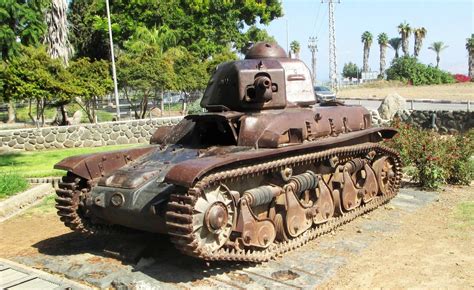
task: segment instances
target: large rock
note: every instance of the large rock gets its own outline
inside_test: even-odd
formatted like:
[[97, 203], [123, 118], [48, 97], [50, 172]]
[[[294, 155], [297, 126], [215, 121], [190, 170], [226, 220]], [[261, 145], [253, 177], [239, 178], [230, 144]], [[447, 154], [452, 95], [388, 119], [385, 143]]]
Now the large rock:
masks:
[[73, 114], [72, 118], [69, 119], [70, 124], [73, 125], [79, 125], [81, 122], [82, 114], [82, 110], [78, 110]]
[[405, 110], [407, 106], [405, 98], [404, 98], [397, 94], [391, 94], [386, 97], [382, 102], [382, 103], [378, 109], [381, 118], [387, 120], [391, 120], [395, 115], [397, 111], [401, 110]]

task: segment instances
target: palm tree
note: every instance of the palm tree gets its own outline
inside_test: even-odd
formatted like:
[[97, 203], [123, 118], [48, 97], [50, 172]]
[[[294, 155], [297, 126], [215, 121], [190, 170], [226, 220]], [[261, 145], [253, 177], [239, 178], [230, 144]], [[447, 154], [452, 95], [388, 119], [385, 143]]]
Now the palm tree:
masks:
[[369, 70], [369, 65], [368, 63], [369, 59], [370, 47], [372, 43], [373, 39], [373, 38], [372, 34], [368, 31], [366, 31], [362, 34], [361, 38], [361, 42], [364, 44], [363, 61], [363, 72], [368, 72]]
[[412, 29], [408, 23], [404, 22], [405, 23], [401, 23], [398, 27], [398, 30], [401, 36], [402, 40], [402, 50], [405, 56], [408, 56], [409, 54], [409, 37], [412, 31]]
[[429, 48], [430, 49], [434, 51], [435, 51], [436, 55], [437, 55], [436, 60], [437, 64], [436, 65], [437, 69], [439, 67], [440, 57], [440, 55], [441, 51], [442, 51], [448, 47], [448, 46], [443, 43], [442, 41], [437, 41], [439, 42], [433, 42]]
[[294, 53], [295, 57], [295, 58], [299, 59], [299, 55], [301, 47], [299, 42], [295, 40], [290, 43], [290, 48], [293, 53]]
[[471, 79], [473, 79], [474, 77], [474, 34], [472, 34], [470, 38], [466, 39], [466, 48], [468, 51], [469, 56], [468, 61], [469, 69], [468, 74]]
[[46, 43], [47, 47], [48, 54], [53, 58], [60, 58], [65, 66], [67, 66], [70, 57], [72, 53], [72, 50], [69, 42], [68, 35], [67, 10], [68, 6], [66, 0], [52, 0], [49, 8], [46, 13], [45, 18], [46, 18], [47, 30], [44, 41]]
[[[44, 41], [47, 46], [47, 51], [51, 58], [55, 59], [60, 58], [64, 66], [68, 66], [69, 59], [72, 54], [71, 46], [68, 37], [68, 32], [67, 13], [68, 5], [67, 0], [52, 0], [50, 5], [45, 15], [46, 25], [47, 23], [47, 29]], [[59, 125], [67, 125], [67, 115], [65, 107], [66, 102], [60, 102], [56, 104], [58, 113], [55, 122]], [[42, 115], [42, 126], [44, 122], [44, 118]]]
[[385, 33], [380, 33], [378, 36], [377, 40], [380, 47], [380, 61], [379, 65], [380, 69], [380, 76], [383, 78], [385, 70], [386, 60], [386, 49], [388, 45], [388, 40], [389, 42], [388, 35]]
[[395, 50], [395, 58], [398, 58], [399, 56], [399, 50], [401, 45], [402, 39], [398, 37], [394, 37], [396, 38], [391, 38], [388, 42], [388, 43], [391, 47], [391, 48]]
[[421, 28], [416, 28], [413, 30], [415, 38], [414, 49], [414, 56], [417, 57], [418, 57], [420, 51], [422, 46], [423, 39], [426, 37], [427, 31], [424, 27], [419, 27]]

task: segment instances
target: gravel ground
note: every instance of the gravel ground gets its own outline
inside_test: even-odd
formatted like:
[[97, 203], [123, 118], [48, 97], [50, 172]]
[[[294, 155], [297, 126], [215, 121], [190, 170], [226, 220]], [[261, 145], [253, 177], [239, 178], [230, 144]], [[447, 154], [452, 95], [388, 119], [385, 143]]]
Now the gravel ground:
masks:
[[167, 237], [143, 234], [131, 234], [107, 238], [101, 237], [85, 237], [71, 232], [60, 223], [52, 211], [33, 211], [0, 224], [0, 256], [23, 264], [67, 277], [86, 284], [102, 288], [112, 286], [174, 288], [215, 287], [261, 289], [266, 288], [313, 288], [317, 286], [332, 287], [415, 287], [419, 286], [443, 288], [448, 287], [461, 288], [474, 287], [473, 277], [474, 261], [472, 228], [455, 227], [453, 210], [459, 202], [474, 199], [472, 187], [452, 188], [440, 194], [409, 189], [402, 189], [401, 193], [388, 204], [294, 251], [267, 263], [256, 265], [244, 263], [207, 263], [181, 255], [170, 243]]

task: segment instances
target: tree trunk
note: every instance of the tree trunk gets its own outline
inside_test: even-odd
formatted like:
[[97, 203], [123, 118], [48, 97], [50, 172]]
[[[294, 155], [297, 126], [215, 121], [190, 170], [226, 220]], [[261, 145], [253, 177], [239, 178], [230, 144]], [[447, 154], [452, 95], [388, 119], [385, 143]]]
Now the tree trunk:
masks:
[[395, 52], [395, 58], [399, 58], [399, 53], [398, 48]]
[[15, 123], [16, 117], [15, 109], [15, 105], [13, 100], [10, 100], [8, 103], [8, 118], [7, 123]]
[[161, 116], [163, 116], [164, 108], [164, 93], [162, 89], [160, 92], [161, 99], [160, 100], [160, 104]]
[[368, 72], [369, 68], [368, 62], [369, 56], [369, 49], [367, 45], [364, 45], [363, 63], [363, 70], [364, 72]]
[[437, 55], [436, 62], [437, 60], [436, 68], [439, 68], [440, 57], [438, 53]]
[[409, 42], [408, 37], [404, 36], [402, 36], [402, 50], [404, 54], [404, 56], [409, 56]]
[[64, 105], [61, 105], [60, 107], [60, 111], [62, 118], [61, 123], [59, 125], [63, 126], [68, 125], [68, 118], [66, 110]]
[[473, 79], [474, 77], [474, 49], [471, 48], [469, 52], [469, 63], [468, 74], [471, 79]]
[[419, 50], [418, 45], [419, 40], [416, 36], [415, 34], [414, 49], [414, 56], [415, 58], [418, 57]]
[[384, 75], [386, 62], [386, 46], [384, 45], [380, 45], [380, 75], [383, 79]]

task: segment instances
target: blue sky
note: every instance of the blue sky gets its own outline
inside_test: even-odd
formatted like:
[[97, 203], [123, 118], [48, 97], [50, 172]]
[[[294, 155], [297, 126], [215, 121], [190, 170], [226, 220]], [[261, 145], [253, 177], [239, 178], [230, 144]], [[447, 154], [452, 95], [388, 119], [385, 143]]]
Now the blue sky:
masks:
[[[336, 36], [338, 67], [338, 73], [342, 71], [344, 63], [351, 61], [361, 67], [362, 61], [363, 46], [360, 39], [362, 33], [367, 30], [375, 36], [370, 53], [370, 68], [374, 71], [378, 70], [379, 50], [376, 40], [377, 35], [382, 32], [388, 33], [389, 38], [398, 36], [397, 27], [401, 22], [406, 21], [413, 27], [424, 27], [428, 30], [419, 58], [421, 62], [428, 64], [436, 64], [436, 54], [427, 48], [433, 41], [442, 41], [449, 46], [441, 55], [440, 67], [453, 73], [460, 73], [467, 74], [468, 55], [465, 46], [466, 39], [474, 32], [473, 10], [474, 6], [472, 0], [440, 0], [434, 1], [410, 0], [366, 0], [362, 1], [350, 0], [341, 0], [341, 4], [335, 4]], [[269, 33], [274, 36], [282, 46], [286, 48], [286, 22], [288, 21], [290, 42], [295, 39], [300, 42], [302, 49], [299, 57], [310, 67], [311, 56], [307, 46], [309, 37], [314, 35], [318, 37], [317, 71], [319, 80], [328, 80], [328, 4], [317, 0], [283, 0], [284, 17], [275, 20], [265, 27]], [[393, 57], [395, 52], [391, 49], [387, 49], [388, 63]], [[413, 35], [410, 39], [410, 53], [413, 53], [413, 46], [414, 42]]]

